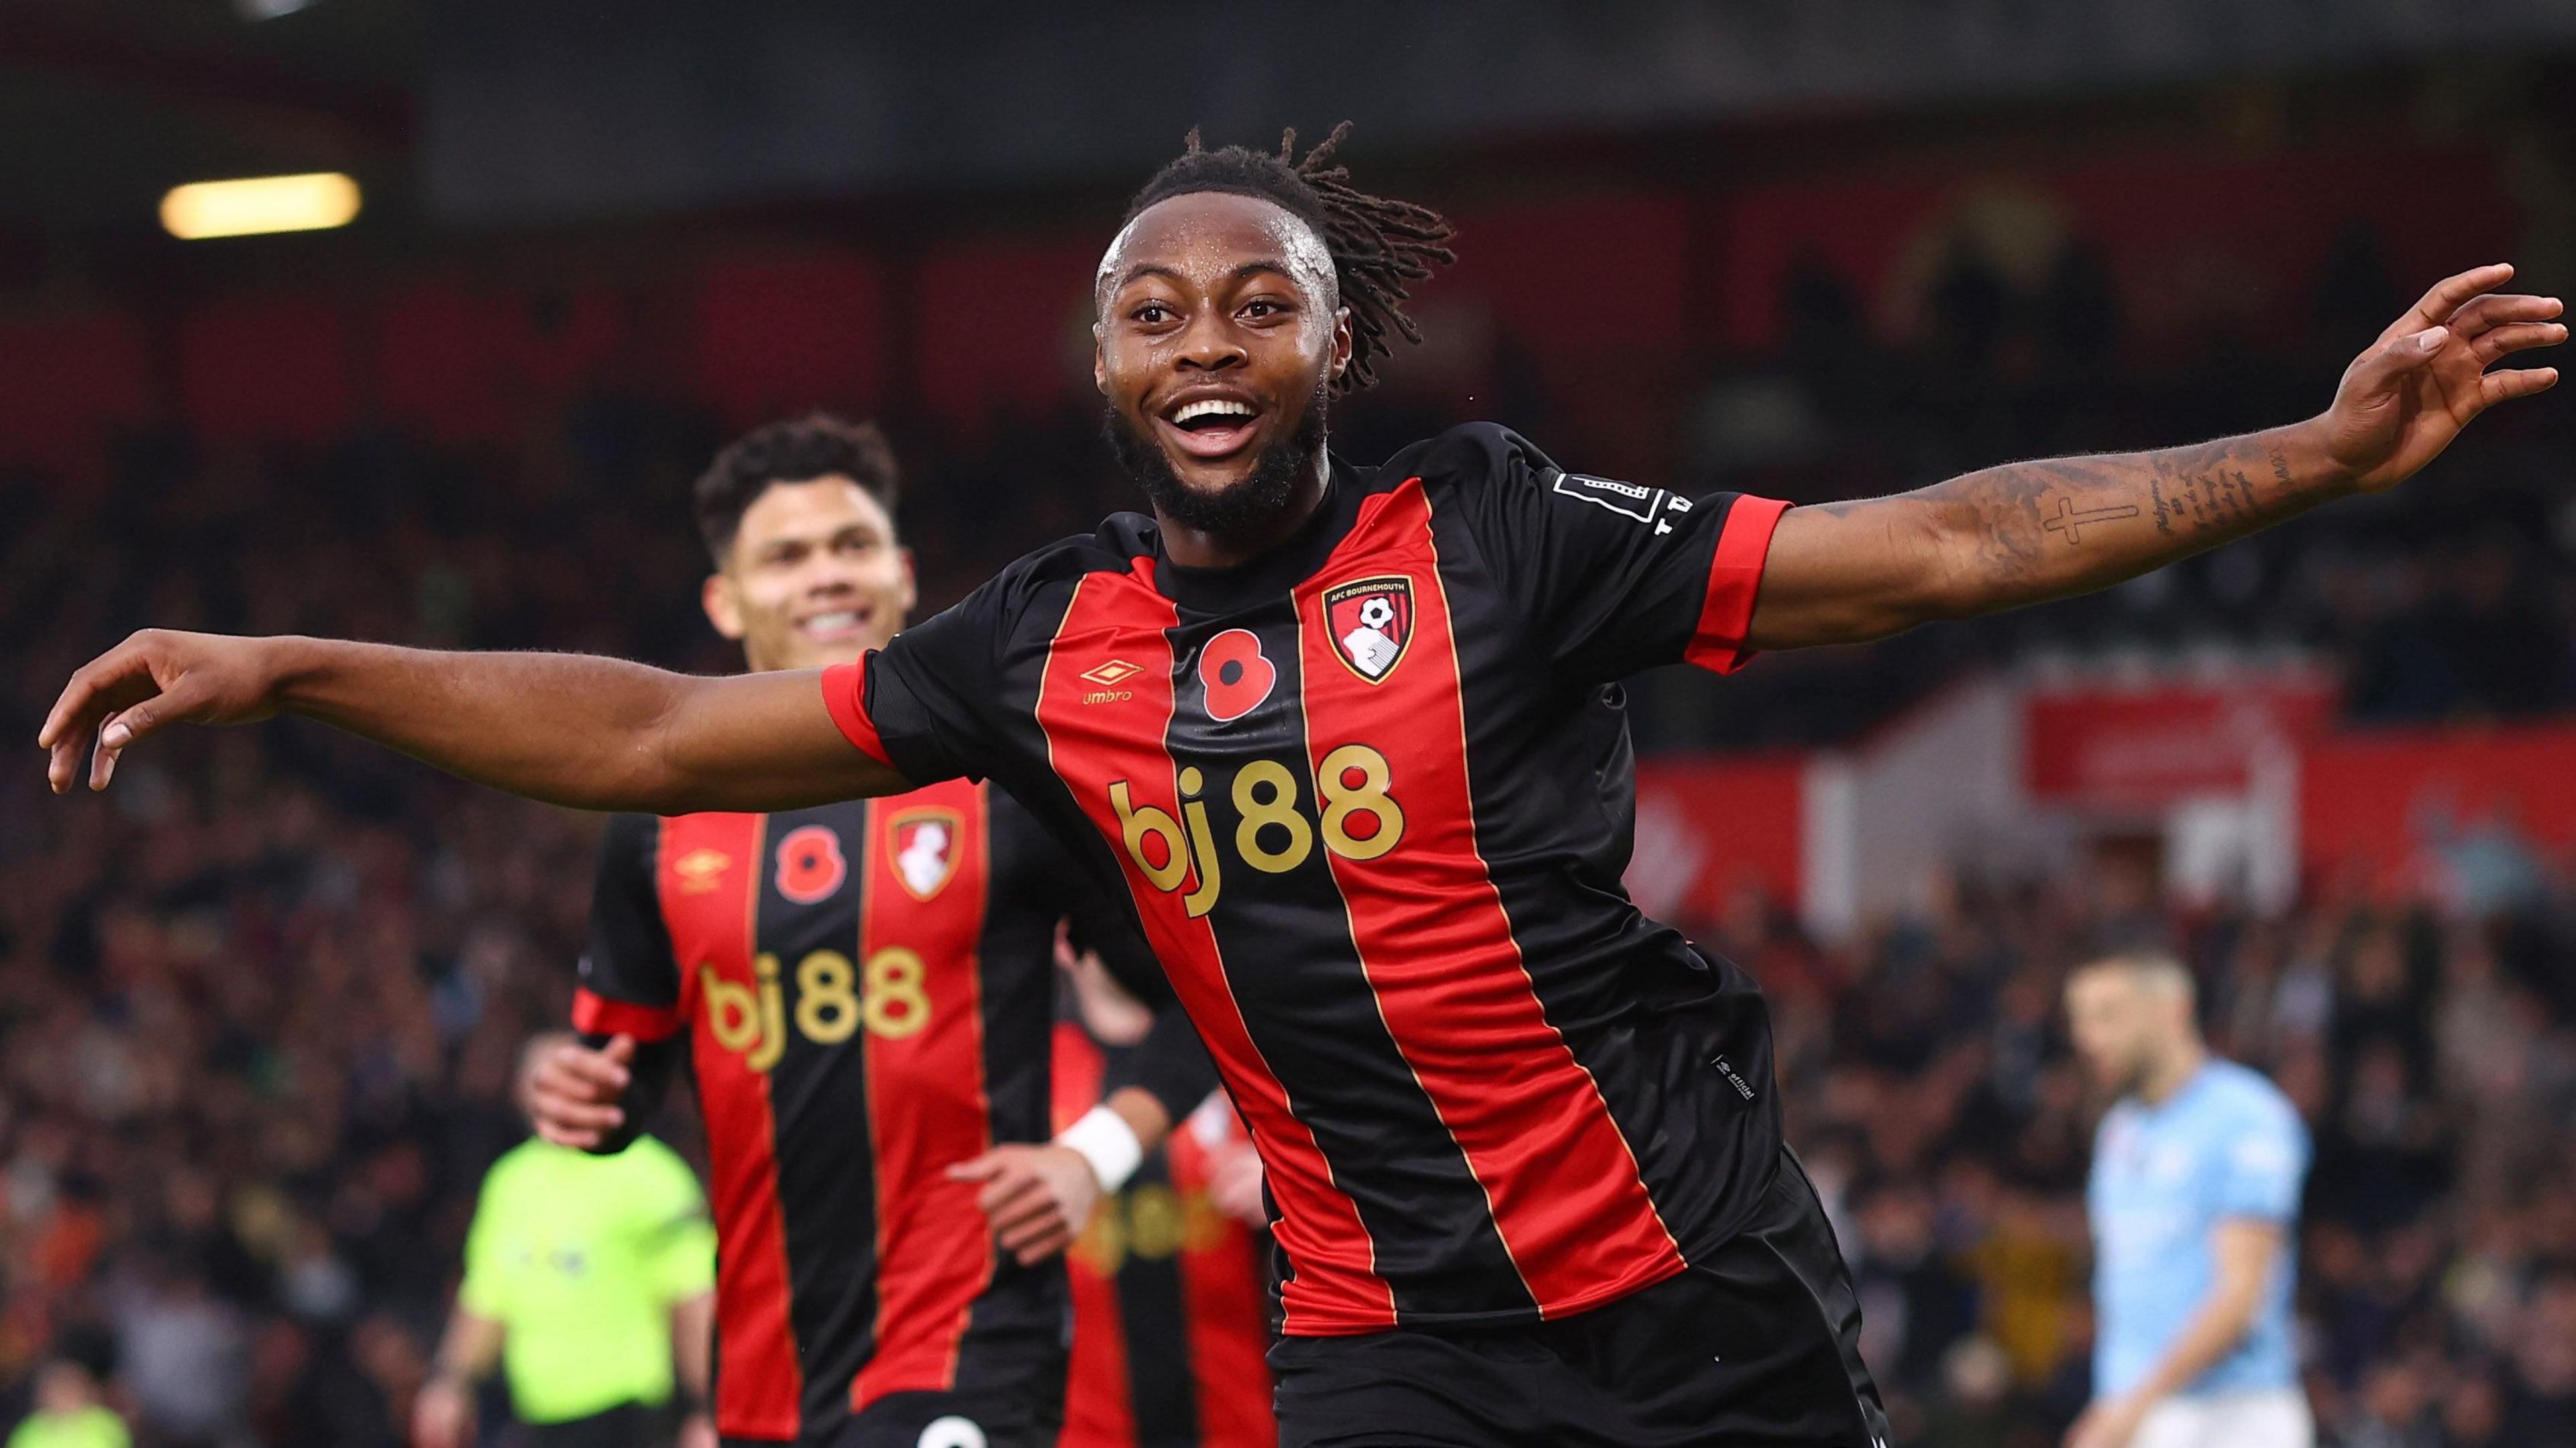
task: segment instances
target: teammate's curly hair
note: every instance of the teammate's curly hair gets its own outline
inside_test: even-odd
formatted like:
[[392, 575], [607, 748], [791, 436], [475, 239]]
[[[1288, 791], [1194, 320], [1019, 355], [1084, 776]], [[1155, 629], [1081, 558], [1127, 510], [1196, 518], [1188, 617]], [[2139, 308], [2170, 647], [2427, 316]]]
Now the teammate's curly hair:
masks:
[[1357, 391], [1375, 381], [1373, 358], [1390, 353], [1389, 332], [1419, 344], [1422, 334], [1405, 309], [1409, 285], [1456, 258], [1446, 245], [1454, 230], [1440, 212], [1418, 204], [1364, 194], [1350, 184], [1348, 169], [1331, 161], [1352, 124], [1345, 120], [1301, 158], [1295, 156], [1295, 130], [1286, 130], [1276, 155], [1236, 145], [1206, 151], [1195, 127], [1187, 135], [1186, 150], [1159, 170], [1133, 198], [1121, 227], [1149, 207], [1173, 196], [1204, 192], [1241, 194], [1272, 201], [1306, 222], [1325, 243], [1333, 261], [1341, 302], [1349, 309], [1354, 337], [1352, 360], [1337, 384], [1342, 391]]
[[745, 513], [772, 484], [804, 482], [833, 475], [849, 478], [892, 515], [897, 501], [899, 474], [891, 447], [874, 422], [851, 422], [820, 411], [758, 427], [724, 448], [694, 484], [694, 509], [704, 542], [720, 567], [724, 564]]

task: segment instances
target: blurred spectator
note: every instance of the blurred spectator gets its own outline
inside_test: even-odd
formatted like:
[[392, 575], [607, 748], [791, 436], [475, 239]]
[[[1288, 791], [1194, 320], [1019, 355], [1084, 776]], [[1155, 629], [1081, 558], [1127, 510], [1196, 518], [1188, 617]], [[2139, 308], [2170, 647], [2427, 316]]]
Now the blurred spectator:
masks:
[[5, 1448], [128, 1448], [131, 1438], [123, 1421], [101, 1399], [101, 1387], [87, 1364], [60, 1357], [45, 1364], [35, 1378], [35, 1409], [10, 1435]]
[[170, 1263], [150, 1272], [150, 1279], [127, 1289], [117, 1309], [121, 1374], [143, 1427], [153, 1440], [177, 1448], [231, 1448], [246, 1425], [247, 1341], [240, 1317], [229, 1304], [213, 1298], [204, 1277], [192, 1266]]

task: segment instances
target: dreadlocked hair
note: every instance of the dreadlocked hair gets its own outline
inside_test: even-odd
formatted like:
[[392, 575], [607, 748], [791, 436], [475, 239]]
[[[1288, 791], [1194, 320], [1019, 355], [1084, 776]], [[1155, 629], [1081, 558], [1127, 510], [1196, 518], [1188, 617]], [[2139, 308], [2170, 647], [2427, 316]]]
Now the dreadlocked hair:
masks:
[[1405, 309], [1410, 285], [1456, 259], [1446, 244], [1455, 233], [1446, 218], [1427, 206], [1361, 193], [1350, 184], [1348, 168], [1331, 160], [1352, 126], [1345, 120], [1301, 158], [1295, 157], [1295, 129], [1285, 130], [1277, 155], [1235, 145], [1206, 151], [1196, 127], [1188, 133], [1185, 152], [1158, 171], [1135, 196], [1121, 222], [1122, 227], [1152, 205], [1175, 196], [1206, 192], [1234, 193], [1271, 201], [1305, 222], [1322, 238], [1332, 259], [1340, 300], [1349, 309], [1354, 345], [1350, 363], [1336, 385], [1343, 392], [1359, 391], [1375, 382], [1374, 358], [1390, 354], [1390, 332], [1418, 345], [1422, 333]]

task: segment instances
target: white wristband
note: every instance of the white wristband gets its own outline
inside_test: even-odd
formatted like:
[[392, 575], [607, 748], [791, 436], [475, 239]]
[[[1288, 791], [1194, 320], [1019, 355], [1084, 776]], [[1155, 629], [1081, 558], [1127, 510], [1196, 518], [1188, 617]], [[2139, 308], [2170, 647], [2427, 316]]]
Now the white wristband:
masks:
[[1134, 1131], [1121, 1116], [1106, 1105], [1098, 1105], [1056, 1136], [1055, 1143], [1075, 1150], [1089, 1162], [1104, 1192], [1117, 1192], [1142, 1163], [1143, 1148]]

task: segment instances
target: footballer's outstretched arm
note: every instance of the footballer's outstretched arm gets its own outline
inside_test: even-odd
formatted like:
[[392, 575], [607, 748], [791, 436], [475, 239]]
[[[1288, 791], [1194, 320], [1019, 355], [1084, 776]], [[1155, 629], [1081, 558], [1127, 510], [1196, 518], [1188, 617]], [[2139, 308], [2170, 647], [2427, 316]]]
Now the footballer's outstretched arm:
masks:
[[550, 803], [590, 809], [672, 814], [709, 810], [776, 811], [909, 788], [894, 770], [852, 746], [832, 719], [817, 675], [810, 671], [699, 678], [601, 657], [556, 654], [439, 652], [337, 640], [239, 637], [146, 630], [76, 671], [39, 734], [54, 791], [67, 793], [85, 774], [91, 789], [105, 789], [124, 750], [171, 723], [246, 724], [287, 712], [315, 718], [478, 782]]
[[2349, 366], [2327, 411], [2302, 423], [2194, 446], [2026, 462], [1986, 469], [1908, 493], [1874, 500], [1791, 509], [1780, 521], [1763, 571], [1748, 642], [1760, 649], [1864, 641], [1934, 620], [1972, 616], [2094, 590], [2268, 527], [2337, 497], [2392, 487], [2428, 464], [2486, 407], [2546, 390], [2558, 377], [2552, 368], [2488, 371], [2503, 356], [2565, 341], [2558, 298], [2494, 293], [2513, 273], [2497, 264], [2460, 274], [2437, 285]]

